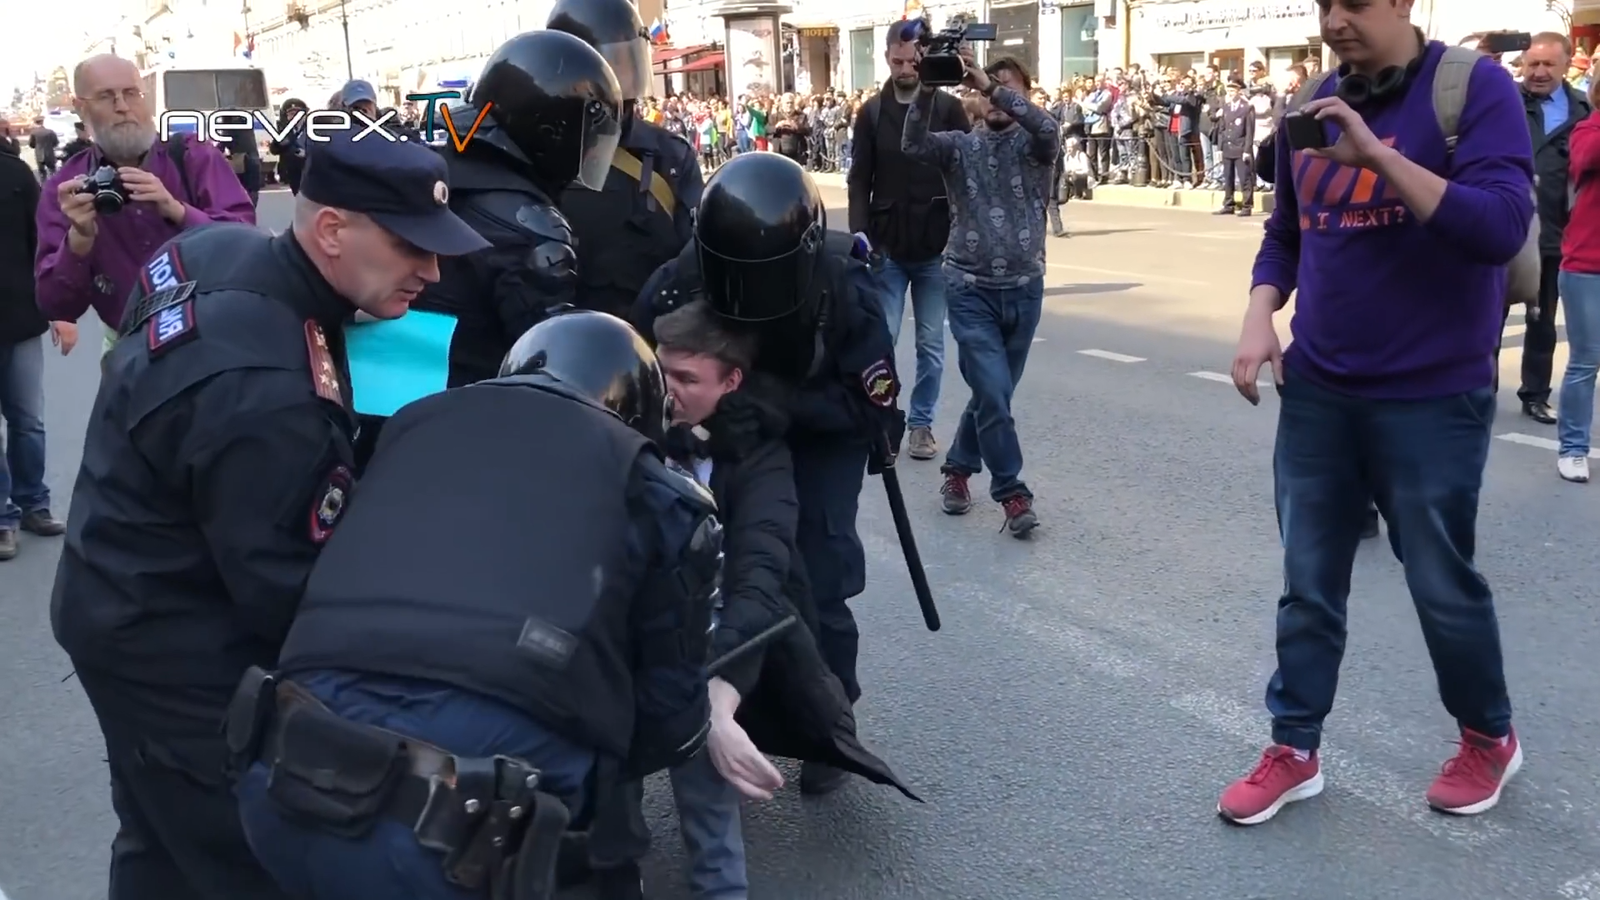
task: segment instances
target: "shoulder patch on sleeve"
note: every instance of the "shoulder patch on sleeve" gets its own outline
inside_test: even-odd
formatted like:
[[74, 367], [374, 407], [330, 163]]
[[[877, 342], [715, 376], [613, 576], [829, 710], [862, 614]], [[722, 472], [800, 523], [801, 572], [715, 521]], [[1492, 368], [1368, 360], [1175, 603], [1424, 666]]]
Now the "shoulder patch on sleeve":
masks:
[[122, 326], [119, 330], [119, 335], [126, 335], [135, 330], [160, 312], [189, 300], [196, 289], [196, 282], [185, 282], [144, 296], [125, 311]]
[[900, 393], [900, 386], [892, 365], [889, 359], [885, 358], [874, 363], [862, 373], [862, 384], [868, 399], [876, 405], [886, 408], [893, 407]]
[[326, 400], [343, 405], [343, 398], [339, 379], [325, 335], [319, 324], [313, 320], [307, 320], [304, 325], [314, 389], [317, 395]]
[[166, 305], [150, 317], [146, 326], [148, 351], [153, 356], [158, 356], [199, 336], [192, 299]]
[[182, 263], [177, 243], [170, 243], [149, 262], [140, 273], [140, 281], [147, 294], [153, 293], [175, 287], [187, 279], [185, 267]]
[[354, 479], [350, 467], [338, 463], [326, 473], [322, 483], [313, 496], [313, 504], [308, 517], [308, 536], [314, 545], [322, 545], [331, 537], [346, 509]]

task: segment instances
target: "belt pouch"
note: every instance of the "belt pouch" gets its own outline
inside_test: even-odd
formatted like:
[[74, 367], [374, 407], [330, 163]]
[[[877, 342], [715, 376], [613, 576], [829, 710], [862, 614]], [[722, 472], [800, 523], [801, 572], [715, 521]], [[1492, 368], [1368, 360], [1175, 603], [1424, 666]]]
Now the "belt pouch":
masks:
[[228, 752], [228, 775], [237, 776], [250, 767], [260, 756], [261, 746], [276, 706], [276, 682], [273, 677], [258, 667], [252, 666], [246, 672], [235, 692], [226, 712], [223, 729]]
[[315, 704], [300, 704], [282, 715], [277, 746], [269, 749], [273, 752], [268, 794], [280, 810], [289, 817], [344, 837], [359, 838], [368, 833], [407, 769], [403, 738], [371, 727], [350, 722]]

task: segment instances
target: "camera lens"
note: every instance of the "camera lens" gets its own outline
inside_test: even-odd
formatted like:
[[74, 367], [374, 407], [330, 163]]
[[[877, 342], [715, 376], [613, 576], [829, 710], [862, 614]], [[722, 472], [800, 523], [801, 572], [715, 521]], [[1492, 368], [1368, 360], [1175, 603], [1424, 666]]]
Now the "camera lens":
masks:
[[97, 213], [104, 214], [114, 214], [120, 212], [125, 204], [122, 197], [117, 191], [109, 189], [100, 189], [94, 195], [93, 204]]

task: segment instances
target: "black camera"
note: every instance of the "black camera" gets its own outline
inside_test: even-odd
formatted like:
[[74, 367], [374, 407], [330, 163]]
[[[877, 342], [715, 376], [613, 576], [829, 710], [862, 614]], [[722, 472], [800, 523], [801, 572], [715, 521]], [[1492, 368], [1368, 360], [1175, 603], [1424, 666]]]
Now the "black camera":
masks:
[[125, 187], [117, 171], [109, 166], [101, 166], [87, 177], [77, 193], [92, 196], [94, 209], [100, 214], [114, 214], [120, 212], [130, 199]]
[[922, 56], [918, 66], [918, 76], [921, 83], [933, 87], [957, 86], [962, 83], [966, 75], [966, 67], [959, 54], [962, 43], [973, 41], [994, 41], [997, 37], [997, 28], [994, 24], [956, 21], [942, 31], [934, 32], [926, 15], [915, 28], [917, 45], [922, 49]]

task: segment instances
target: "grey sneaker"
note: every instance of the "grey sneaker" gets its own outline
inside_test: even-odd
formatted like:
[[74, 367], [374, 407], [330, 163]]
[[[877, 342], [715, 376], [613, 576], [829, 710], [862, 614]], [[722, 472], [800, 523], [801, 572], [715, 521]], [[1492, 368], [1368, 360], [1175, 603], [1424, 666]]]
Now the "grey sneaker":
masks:
[[972, 503], [968, 481], [970, 477], [966, 474], [946, 473], [941, 491], [943, 512], [952, 515], [963, 515], [970, 511]]
[[0, 561], [10, 560], [16, 557], [18, 550], [16, 529], [0, 529]]
[[938, 445], [929, 427], [918, 426], [911, 429], [908, 439], [908, 453], [911, 458], [917, 460], [932, 460], [938, 455]]

